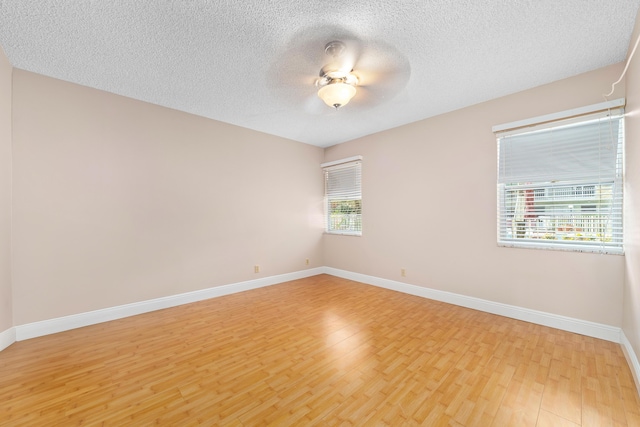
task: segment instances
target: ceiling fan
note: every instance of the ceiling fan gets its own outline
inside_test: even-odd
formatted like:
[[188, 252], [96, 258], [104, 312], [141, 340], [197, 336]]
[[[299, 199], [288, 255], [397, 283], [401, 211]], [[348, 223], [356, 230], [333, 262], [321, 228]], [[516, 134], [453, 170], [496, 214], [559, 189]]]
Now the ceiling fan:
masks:
[[[385, 41], [377, 40], [364, 41], [337, 27], [320, 27], [313, 29], [306, 29], [293, 37], [291, 42], [281, 55], [277, 56], [268, 73], [268, 84], [277, 95], [295, 108], [300, 108], [311, 114], [323, 114], [340, 109], [348, 103], [350, 112], [372, 108], [393, 98], [406, 86], [411, 74], [411, 68], [407, 59], [395, 48]], [[281, 76], [289, 76], [284, 80]]]
[[325, 45], [325, 54], [330, 58], [330, 62], [323, 66], [320, 71], [320, 77], [316, 80], [315, 85], [319, 88], [318, 95], [328, 106], [337, 109], [347, 104], [353, 97], [356, 93], [356, 86], [359, 81], [358, 76], [353, 73], [353, 66], [352, 55], [348, 55], [346, 45], [340, 41], [331, 41]]

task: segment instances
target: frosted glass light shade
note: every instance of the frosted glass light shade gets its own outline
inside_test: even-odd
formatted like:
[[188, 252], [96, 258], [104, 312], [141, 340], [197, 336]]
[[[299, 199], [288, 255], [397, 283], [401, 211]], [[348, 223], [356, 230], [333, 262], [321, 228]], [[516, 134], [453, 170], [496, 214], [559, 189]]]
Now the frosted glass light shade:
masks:
[[345, 83], [340, 82], [338, 83], [331, 83], [321, 87], [318, 91], [318, 96], [329, 106], [337, 109], [346, 104], [352, 99], [356, 92], [355, 86]]

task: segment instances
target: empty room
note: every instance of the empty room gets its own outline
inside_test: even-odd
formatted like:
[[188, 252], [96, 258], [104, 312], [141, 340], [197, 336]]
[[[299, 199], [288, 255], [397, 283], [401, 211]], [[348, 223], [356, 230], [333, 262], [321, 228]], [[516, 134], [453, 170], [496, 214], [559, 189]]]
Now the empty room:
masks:
[[132, 425], [203, 426], [640, 426], [640, 0], [443, 1], [330, 2], [173, 0], [126, 2], [67, 0], [0, 0], [0, 426]]

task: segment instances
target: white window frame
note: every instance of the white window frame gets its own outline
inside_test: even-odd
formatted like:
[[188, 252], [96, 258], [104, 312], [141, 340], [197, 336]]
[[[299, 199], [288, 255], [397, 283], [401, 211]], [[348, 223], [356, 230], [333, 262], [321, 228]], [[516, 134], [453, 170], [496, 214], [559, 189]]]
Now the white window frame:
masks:
[[[498, 158], [497, 211], [497, 246], [563, 250], [612, 254], [623, 254], [623, 210], [624, 98], [581, 108], [492, 127], [497, 138]], [[555, 166], [563, 164], [555, 150], [567, 150], [562, 153], [569, 161], [566, 173]], [[578, 166], [583, 159], [591, 161], [597, 166]], [[581, 132], [588, 132], [585, 137], [574, 138]]]
[[[362, 190], [361, 182], [362, 156], [354, 156], [347, 158], [321, 164], [324, 176], [324, 201], [325, 233], [332, 234], [358, 236], [362, 235]], [[354, 203], [357, 209], [356, 213], [336, 213], [336, 204], [341, 202]]]

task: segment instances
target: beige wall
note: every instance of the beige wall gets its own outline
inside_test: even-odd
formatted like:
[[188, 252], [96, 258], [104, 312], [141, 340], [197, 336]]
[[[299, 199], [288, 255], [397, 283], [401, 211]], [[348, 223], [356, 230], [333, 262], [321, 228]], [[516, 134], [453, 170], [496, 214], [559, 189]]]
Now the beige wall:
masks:
[[[355, 155], [363, 155], [363, 237], [324, 235], [324, 259], [327, 266], [499, 302], [619, 327], [622, 323], [622, 305], [624, 257], [619, 256], [496, 247], [496, 140], [490, 128], [495, 125], [601, 102], [611, 83], [619, 77], [622, 67], [618, 64], [592, 72], [328, 148], [325, 152], [325, 162]], [[616, 95], [622, 97], [625, 89], [619, 86]], [[406, 269], [406, 279], [400, 276], [400, 268]]]
[[11, 271], [11, 170], [12, 166], [11, 157], [11, 136], [12, 132], [11, 119], [12, 85], [12, 68], [1, 47], [0, 50], [0, 334], [13, 326]]
[[[322, 149], [168, 109], [15, 69], [13, 74], [14, 214], [13, 233], [14, 241], [14, 318], [17, 325], [200, 289], [296, 271], [323, 265], [321, 248], [322, 224], [322, 179], [319, 169], [323, 154]], [[254, 274], [253, 265], [261, 265], [262, 273]]]
[[[13, 70], [14, 217], [13, 316], [16, 325], [307, 268], [303, 259], [311, 258], [311, 267], [323, 265], [615, 326], [622, 326], [624, 257], [537, 250], [501, 248], [496, 247], [496, 146], [490, 126], [598, 102], [623, 69], [620, 64], [356, 140], [324, 150], [217, 122], [19, 70]], [[318, 163], [363, 154], [364, 237], [322, 235], [321, 176]], [[634, 318], [639, 312], [627, 303], [625, 314]], [[253, 274], [254, 263], [262, 266], [261, 274]], [[614, 97], [623, 95], [624, 86], [620, 84]], [[406, 269], [407, 278], [400, 278], [400, 268]]]
[[[624, 298], [624, 311], [623, 332], [632, 345], [636, 356], [640, 357], [640, 79], [640, 50], [637, 50], [626, 73], [627, 98], [626, 117], [626, 141], [625, 200], [625, 242], [626, 260]], [[632, 38], [632, 46], [640, 34], [640, 14]]]

